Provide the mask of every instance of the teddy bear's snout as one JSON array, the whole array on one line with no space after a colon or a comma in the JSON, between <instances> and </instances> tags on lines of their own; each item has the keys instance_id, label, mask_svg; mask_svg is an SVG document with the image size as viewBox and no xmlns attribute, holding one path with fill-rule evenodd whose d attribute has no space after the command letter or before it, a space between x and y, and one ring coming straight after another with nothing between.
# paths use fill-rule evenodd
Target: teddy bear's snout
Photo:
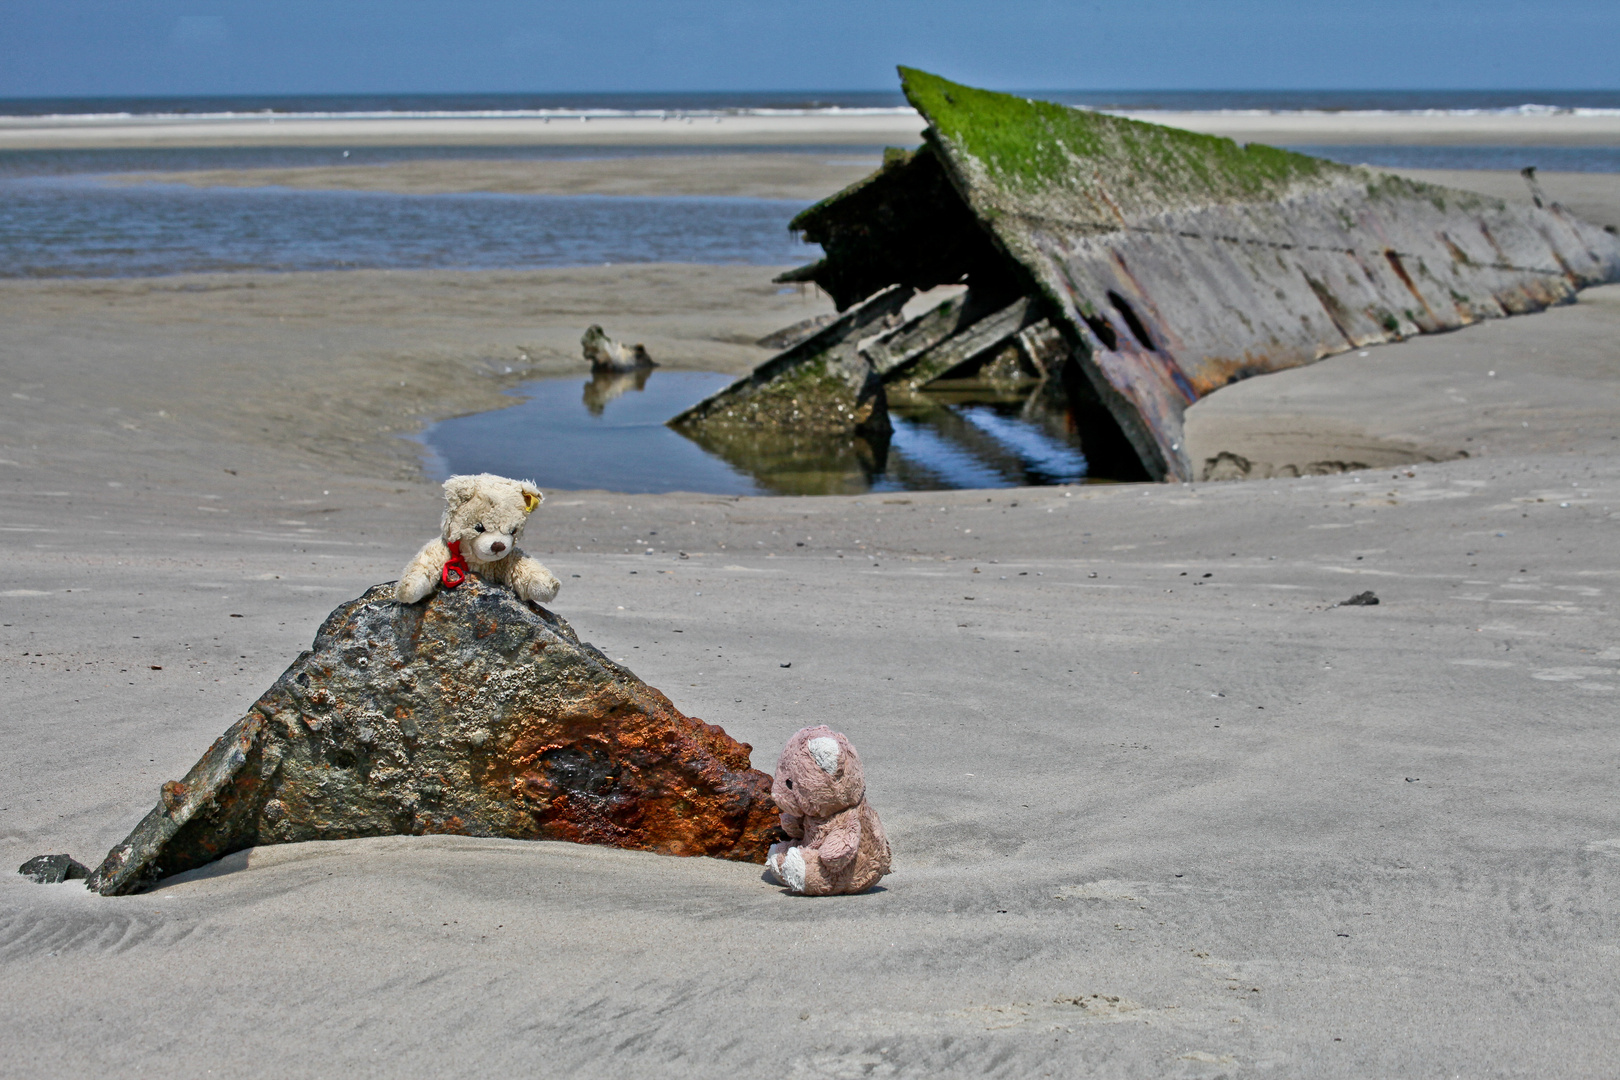
<instances>
[{"instance_id":1,"label":"teddy bear's snout","mask_svg":"<svg viewBox=\"0 0 1620 1080\"><path fill-rule=\"evenodd\" d=\"M490 531L477 535L473 542L473 554L479 561L488 562L500 559L512 550L513 540L512 535Z\"/></svg>"}]
</instances>

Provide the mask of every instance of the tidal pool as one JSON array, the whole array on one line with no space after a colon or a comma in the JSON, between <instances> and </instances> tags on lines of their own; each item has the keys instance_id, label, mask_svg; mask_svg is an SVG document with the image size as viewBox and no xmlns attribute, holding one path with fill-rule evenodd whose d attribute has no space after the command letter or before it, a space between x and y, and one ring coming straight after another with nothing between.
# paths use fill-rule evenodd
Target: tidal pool
<instances>
[{"instance_id":1,"label":"tidal pool","mask_svg":"<svg viewBox=\"0 0 1620 1080\"><path fill-rule=\"evenodd\" d=\"M547 378L528 382L511 392L523 400L507 408L439 422L421 434L429 472L440 478L456 473L490 472L535 480L542 488L648 493L679 491L743 495L808 495L1064 484L1088 481L1088 466L1064 409L1037 388L960 384L948 390L908 395L891 401L892 436L883 445L855 436L840 439L747 432L706 432L690 437L666 426L667 420L735 379L725 373L655 370L630 374Z\"/></svg>"}]
</instances>

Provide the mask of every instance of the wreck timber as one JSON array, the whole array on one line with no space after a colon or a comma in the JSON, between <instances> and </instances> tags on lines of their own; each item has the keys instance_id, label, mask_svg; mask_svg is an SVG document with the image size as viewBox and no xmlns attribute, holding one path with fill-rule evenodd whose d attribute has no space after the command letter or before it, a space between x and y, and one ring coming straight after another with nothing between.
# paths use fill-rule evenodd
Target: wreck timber
<instances>
[{"instance_id":1,"label":"wreck timber","mask_svg":"<svg viewBox=\"0 0 1620 1080\"><path fill-rule=\"evenodd\" d=\"M754 371L672 418L667 424L679 430L720 427L789 431L801 435L885 434L889 426L882 379L859 348L863 340L903 324L903 307L915 292L908 286L893 286L883 290L802 341L756 367Z\"/></svg>"},{"instance_id":2,"label":"wreck timber","mask_svg":"<svg viewBox=\"0 0 1620 1080\"><path fill-rule=\"evenodd\" d=\"M159 803L108 856L86 884L105 895L121 894L251 846L367 836L439 834L576 841L677 855L707 855L762 863L769 844L780 837L768 775L750 768L750 747L675 708L668 698L579 638L561 617L476 578L412 606L395 602L391 582L337 608L322 625L313 644L246 713L216 741L183 779L162 784Z\"/></svg>"},{"instance_id":3,"label":"wreck timber","mask_svg":"<svg viewBox=\"0 0 1620 1080\"><path fill-rule=\"evenodd\" d=\"M1275 149L962 86L923 72L901 68L904 93L929 123L921 149L889 152L877 173L798 215L792 226L825 249L826 258L777 279L816 282L844 309L894 285L915 289L964 282L985 297L1028 297L1018 348L1059 366L1083 442L1126 448L1146 477L1192 479L1181 436L1185 409L1203 396L1242 378L1306 364L1346 350L1568 302L1581 287L1620 279L1620 238L1553 205L1525 206ZM979 324L995 316L959 298L860 349L879 378L913 387L984 361L1011 336ZM958 358L954 365L928 363L928 352ZM1054 348L1051 328L1069 343Z\"/></svg>"},{"instance_id":4,"label":"wreck timber","mask_svg":"<svg viewBox=\"0 0 1620 1080\"><path fill-rule=\"evenodd\" d=\"M1031 298L1021 297L1007 306L968 325L957 333L892 365L884 372L885 382L902 381L912 388L919 388L937 379L950 377L963 367L1012 341L1023 331L1043 320L1041 305Z\"/></svg>"}]
</instances>

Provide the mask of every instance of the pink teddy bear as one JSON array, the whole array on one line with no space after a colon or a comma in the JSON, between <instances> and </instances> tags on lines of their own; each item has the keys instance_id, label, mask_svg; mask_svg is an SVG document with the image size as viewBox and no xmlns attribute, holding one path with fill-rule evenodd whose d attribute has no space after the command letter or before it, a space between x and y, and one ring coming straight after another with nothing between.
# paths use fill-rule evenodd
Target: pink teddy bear
<instances>
[{"instance_id":1,"label":"pink teddy bear","mask_svg":"<svg viewBox=\"0 0 1620 1080\"><path fill-rule=\"evenodd\" d=\"M780 758L773 781L772 796L781 813L781 826L795 840L772 845L766 860L767 875L798 895L854 894L868 890L890 871L890 849L877 815L866 800L861 761L845 736L823 725L800 730L790 738Z\"/></svg>"}]
</instances>

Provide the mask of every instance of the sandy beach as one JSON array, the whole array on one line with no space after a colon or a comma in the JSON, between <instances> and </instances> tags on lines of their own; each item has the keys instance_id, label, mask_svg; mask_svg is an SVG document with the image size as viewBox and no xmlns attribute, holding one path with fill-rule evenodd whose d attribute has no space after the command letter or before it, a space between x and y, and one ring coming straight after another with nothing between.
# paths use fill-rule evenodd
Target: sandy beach
<instances>
[{"instance_id":1,"label":"sandy beach","mask_svg":"<svg viewBox=\"0 0 1620 1080\"><path fill-rule=\"evenodd\" d=\"M549 492L524 544L565 582L554 610L680 706L750 744L762 769L797 727L827 722L851 736L895 850L896 871L876 893L833 901L785 897L751 866L560 844L401 837L256 849L119 900L0 874L0 1018L11 1049L0 1075L30 1074L38 1061L117 1075L417 1076L473 1067L607 1077L772 1073L793 1076L1601 1076L1613 1067L1620 826L1612 718L1620 693L1620 286L1605 286L1560 309L1344 355L1221 389L1188 413L1194 458L1247 461L1249 481L940 492L813 499ZM8 568L0 599L0 852L8 864L63 850L93 865L299 653L329 610L397 572L436 525L440 503L407 436L430 420L494 407L525 377L578 372L580 332L595 321L675 367L741 372L764 357L757 336L831 307L813 291L780 292L771 268L647 265L516 272L373 271L0 282L0 538ZM417 184L421 190L631 189L595 163L436 172L414 164L375 174L287 169L277 184ZM831 157L760 158L703 191L702 165L647 165L648 191L806 192L844 182ZM1615 178L1543 177L1547 190L1598 221L1620 221ZM1369 468L1294 478L1324 460ZM1511 198L1516 174L1477 174ZM1378 607L1335 606L1370 588Z\"/></svg>"},{"instance_id":2,"label":"sandy beach","mask_svg":"<svg viewBox=\"0 0 1620 1080\"><path fill-rule=\"evenodd\" d=\"M270 115L174 116L61 116L0 118L0 149L56 149L109 147L307 145L355 146L460 145L702 146L707 145L913 145L921 138L922 119L908 109L870 111L642 116L493 117ZM1138 119L1232 138L1274 144L1371 144L1519 146L1612 146L1620 141L1620 116L1610 111L1553 114L1481 112L1146 112L1123 113Z\"/></svg>"},{"instance_id":3,"label":"sandy beach","mask_svg":"<svg viewBox=\"0 0 1620 1080\"><path fill-rule=\"evenodd\" d=\"M911 111L885 110L869 113L780 115L608 116L451 118L398 116L369 118L319 116L131 117L8 117L0 120L0 149L191 146L330 145L340 146L435 145L701 146L708 145L869 145L919 142L924 123Z\"/></svg>"}]
</instances>

